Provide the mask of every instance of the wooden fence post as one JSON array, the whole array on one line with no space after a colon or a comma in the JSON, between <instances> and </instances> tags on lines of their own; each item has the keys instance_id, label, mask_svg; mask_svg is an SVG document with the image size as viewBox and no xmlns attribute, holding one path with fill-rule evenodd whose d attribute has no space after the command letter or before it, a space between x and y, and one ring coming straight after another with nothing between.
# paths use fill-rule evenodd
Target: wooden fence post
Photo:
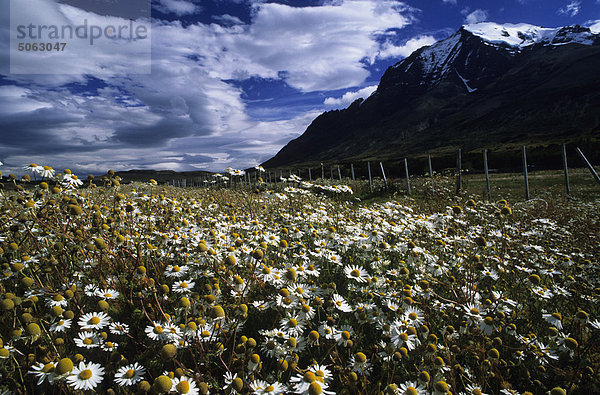
<instances>
[{"instance_id":1,"label":"wooden fence post","mask_svg":"<svg viewBox=\"0 0 600 395\"><path fill-rule=\"evenodd\" d=\"M410 183L408 166L407 162L407 158L404 158L405 176L406 178L407 192L410 197L411 192Z\"/></svg>"},{"instance_id":2,"label":"wooden fence post","mask_svg":"<svg viewBox=\"0 0 600 395\"><path fill-rule=\"evenodd\" d=\"M431 159L431 155L428 155L428 161L429 171L431 182L431 189L432 195L434 192L434 182L432 164Z\"/></svg>"},{"instance_id":3,"label":"wooden fence post","mask_svg":"<svg viewBox=\"0 0 600 395\"><path fill-rule=\"evenodd\" d=\"M526 198L526 200L530 200L530 194L528 178L527 160L526 155L526 147L522 145L522 155L523 169L525 186Z\"/></svg>"},{"instance_id":4,"label":"wooden fence post","mask_svg":"<svg viewBox=\"0 0 600 395\"><path fill-rule=\"evenodd\" d=\"M578 146L576 149L577 152L584 161L586 164L586 165L598 183L600 183L600 178L595 170L591 164L587 159Z\"/></svg>"},{"instance_id":5,"label":"wooden fence post","mask_svg":"<svg viewBox=\"0 0 600 395\"><path fill-rule=\"evenodd\" d=\"M491 201L491 192L489 175L488 162L487 153L487 149L484 149L483 152L484 169L486 181L487 192L488 200Z\"/></svg>"},{"instance_id":6,"label":"wooden fence post","mask_svg":"<svg viewBox=\"0 0 600 395\"><path fill-rule=\"evenodd\" d=\"M564 170L565 182L566 187L567 195L570 195L570 188L569 179L568 168L566 150L566 144L562 143L562 157Z\"/></svg>"},{"instance_id":7,"label":"wooden fence post","mask_svg":"<svg viewBox=\"0 0 600 395\"><path fill-rule=\"evenodd\" d=\"M340 167L338 164L337 167L338 177L340 182L342 181L342 177Z\"/></svg>"},{"instance_id":8,"label":"wooden fence post","mask_svg":"<svg viewBox=\"0 0 600 395\"><path fill-rule=\"evenodd\" d=\"M309 178L309 182L313 183L312 182L312 178L311 169L309 166L308 170Z\"/></svg>"},{"instance_id":9,"label":"wooden fence post","mask_svg":"<svg viewBox=\"0 0 600 395\"><path fill-rule=\"evenodd\" d=\"M382 175L384 180L385 188L386 192L388 190L388 186L387 179L385 174L384 169L382 162L380 162L381 172L382 170Z\"/></svg>"},{"instance_id":10,"label":"wooden fence post","mask_svg":"<svg viewBox=\"0 0 600 395\"><path fill-rule=\"evenodd\" d=\"M458 175L457 173L456 190L456 194L458 195L460 191L462 184L462 167L461 154L461 150L459 147L457 154L457 169Z\"/></svg>"},{"instance_id":11,"label":"wooden fence post","mask_svg":"<svg viewBox=\"0 0 600 395\"><path fill-rule=\"evenodd\" d=\"M370 162L367 162L368 168L369 186L369 191L372 192L372 176Z\"/></svg>"},{"instance_id":12,"label":"wooden fence post","mask_svg":"<svg viewBox=\"0 0 600 395\"><path fill-rule=\"evenodd\" d=\"M352 181L355 181L355 176L354 167L352 163L351 164L351 171Z\"/></svg>"},{"instance_id":13,"label":"wooden fence post","mask_svg":"<svg viewBox=\"0 0 600 395\"><path fill-rule=\"evenodd\" d=\"M326 179L324 177L324 165L325 164L321 163L321 172L322 178L321 176L322 180Z\"/></svg>"}]
</instances>

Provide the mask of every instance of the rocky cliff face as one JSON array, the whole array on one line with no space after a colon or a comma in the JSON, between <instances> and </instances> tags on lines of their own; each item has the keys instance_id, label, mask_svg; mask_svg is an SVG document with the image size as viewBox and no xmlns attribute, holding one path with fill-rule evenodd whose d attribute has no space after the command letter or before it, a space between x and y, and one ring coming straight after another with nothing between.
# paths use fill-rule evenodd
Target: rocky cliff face
<instances>
[{"instance_id":1,"label":"rocky cliff face","mask_svg":"<svg viewBox=\"0 0 600 395\"><path fill-rule=\"evenodd\" d=\"M507 25L481 23L464 26L453 35L428 47L424 47L389 68L382 77L378 88L367 100L359 99L346 109L326 112L317 117L301 136L289 142L278 154L262 165L272 167L300 163L351 159L391 158L460 147L471 149L537 141L563 140L587 134L598 134L600 130L600 36L586 28L578 26L550 29L525 24Z\"/></svg>"}]
</instances>

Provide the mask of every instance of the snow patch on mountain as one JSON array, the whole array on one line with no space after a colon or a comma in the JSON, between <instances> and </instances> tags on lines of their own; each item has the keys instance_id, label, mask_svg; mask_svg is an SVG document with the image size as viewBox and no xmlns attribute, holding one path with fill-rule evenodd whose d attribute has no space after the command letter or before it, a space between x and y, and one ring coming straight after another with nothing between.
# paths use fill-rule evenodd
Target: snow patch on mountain
<instances>
[{"instance_id":1,"label":"snow patch on mountain","mask_svg":"<svg viewBox=\"0 0 600 395\"><path fill-rule=\"evenodd\" d=\"M449 66L459 53L461 47L460 34L457 33L447 39L438 42L423 50L419 57L422 68L423 74L432 77L432 82L436 82L449 71Z\"/></svg>"},{"instance_id":2,"label":"snow patch on mountain","mask_svg":"<svg viewBox=\"0 0 600 395\"><path fill-rule=\"evenodd\" d=\"M477 91L477 88L471 88L468 84L468 80L461 76L459 72L455 69L455 71L457 75L461 80L465 86L465 89L466 87L468 93L471 93Z\"/></svg>"},{"instance_id":3,"label":"snow patch on mountain","mask_svg":"<svg viewBox=\"0 0 600 395\"><path fill-rule=\"evenodd\" d=\"M556 28L546 28L524 23L516 24L499 24L491 22L484 22L475 24L464 25L463 29L470 32L484 41L491 44L501 46L507 46L516 49L523 49L532 45L538 44L547 45L562 45L570 43L578 43L587 45L591 45L597 37L590 29L576 25L572 26Z\"/></svg>"}]
</instances>

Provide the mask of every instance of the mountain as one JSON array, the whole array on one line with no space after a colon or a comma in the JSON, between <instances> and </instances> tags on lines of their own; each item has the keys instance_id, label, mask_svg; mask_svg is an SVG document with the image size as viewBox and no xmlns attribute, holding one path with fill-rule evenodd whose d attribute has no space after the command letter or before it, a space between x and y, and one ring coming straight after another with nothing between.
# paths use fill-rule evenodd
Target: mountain
<instances>
[{"instance_id":1,"label":"mountain","mask_svg":"<svg viewBox=\"0 0 600 395\"><path fill-rule=\"evenodd\" d=\"M455 34L430 46L421 48L386 70L376 91L365 100L359 98L346 109L325 112L316 118L301 136L291 141L262 166L269 168L313 162L376 159L381 160L434 153L446 153L461 147L466 151L483 148L501 149L522 144L545 144L585 138L597 141L600 134L600 34L578 25L559 28L544 28L526 24L497 24L488 22L462 26Z\"/></svg>"}]
</instances>

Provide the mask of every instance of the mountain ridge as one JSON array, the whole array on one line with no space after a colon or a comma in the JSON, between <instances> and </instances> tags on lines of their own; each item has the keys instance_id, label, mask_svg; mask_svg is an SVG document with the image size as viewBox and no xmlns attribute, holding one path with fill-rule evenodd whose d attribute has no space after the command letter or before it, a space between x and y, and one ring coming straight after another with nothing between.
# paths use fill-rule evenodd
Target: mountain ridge
<instances>
[{"instance_id":1,"label":"mountain ridge","mask_svg":"<svg viewBox=\"0 0 600 395\"><path fill-rule=\"evenodd\" d=\"M291 141L262 166L274 167L300 163L375 157L382 159L460 147L467 149L487 148L532 140L550 141L587 135L597 136L600 129L600 120L596 113L600 106L600 82L593 75L600 65L600 35L590 29L576 25L559 28L542 28L524 24L487 24L465 25L450 37L415 51L386 70L376 91L366 99L359 99L345 109L329 111L318 116L301 136Z\"/></svg>"}]
</instances>

